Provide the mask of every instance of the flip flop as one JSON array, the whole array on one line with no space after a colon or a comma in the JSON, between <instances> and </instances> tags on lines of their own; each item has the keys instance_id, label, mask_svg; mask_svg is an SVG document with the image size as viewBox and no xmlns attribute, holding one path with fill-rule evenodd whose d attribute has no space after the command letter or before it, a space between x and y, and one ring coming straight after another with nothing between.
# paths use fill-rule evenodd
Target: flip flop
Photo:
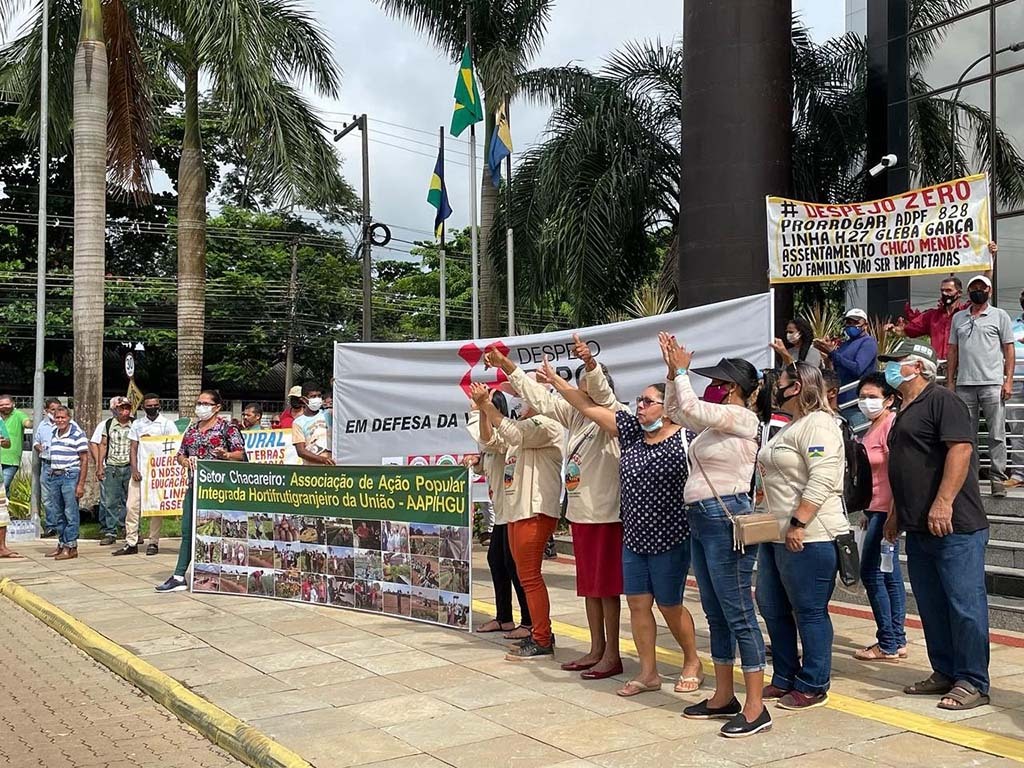
<instances>
[{"instance_id":1,"label":"flip flop","mask_svg":"<svg viewBox=\"0 0 1024 768\"><path fill-rule=\"evenodd\" d=\"M890 655L883 652L877 643L869 647L854 652L853 657L857 660L861 661L878 662L898 663L902 657L898 653Z\"/></svg>"},{"instance_id":2,"label":"flip flop","mask_svg":"<svg viewBox=\"0 0 1024 768\"><path fill-rule=\"evenodd\" d=\"M12 551L6 554L0 555L0 558L5 559L25 559L24 556Z\"/></svg>"},{"instance_id":3,"label":"flip flop","mask_svg":"<svg viewBox=\"0 0 1024 768\"><path fill-rule=\"evenodd\" d=\"M904 687L903 692L908 695L945 695L952 689L953 683L943 676L938 673L933 672L929 677L922 681Z\"/></svg>"},{"instance_id":4,"label":"flip flop","mask_svg":"<svg viewBox=\"0 0 1024 768\"><path fill-rule=\"evenodd\" d=\"M987 694L983 694L973 685L965 681L959 681L941 697L950 699L955 703L947 705L941 701L936 706L940 709L954 711L967 710L990 704L990 698Z\"/></svg>"},{"instance_id":5,"label":"flip flop","mask_svg":"<svg viewBox=\"0 0 1024 768\"><path fill-rule=\"evenodd\" d=\"M570 661L560 665L560 669L567 671L583 671L588 670L595 666L598 662L593 662L580 664L576 661Z\"/></svg>"},{"instance_id":6,"label":"flip flop","mask_svg":"<svg viewBox=\"0 0 1024 768\"><path fill-rule=\"evenodd\" d=\"M508 640L520 640L528 638L532 635L532 630L531 628L520 625L513 630L506 633L503 637Z\"/></svg>"},{"instance_id":7,"label":"flip flop","mask_svg":"<svg viewBox=\"0 0 1024 768\"><path fill-rule=\"evenodd\" d=\"M617 695L621 697L630 697L638 695L645 692L653 692L660 691L662 687L662 682L652 685L648 685L636 680L630 680L625 684L623 688L617 691Z\"/></svg>"},{"instance_id":8,"label":"flip flop","mask_svg":"<svg viewBox=\"0 0 1024 768\"><path fill-rule=\"evenodd\" d=\"M492 619L487 622L475 630L476 633L485 633L508 632L515 630L506 630L497 619ZM494 625L494 628L488 629L488 625Z\"/></svg>"},{"instance_id":9,"label":"flip flop","mask_svg":"<svg viewBox=\"0 0 1024 768\"><path fill-rule=\"evenodd\" d=\"M674 692L679 693L690 693L699 690L704 683L705 679L705 675L702 671L698 676L690 676L684 677L682 673L679 676L674 687ZM693 687L684 687L691 685Z\"/></svg>"}]
</instances>

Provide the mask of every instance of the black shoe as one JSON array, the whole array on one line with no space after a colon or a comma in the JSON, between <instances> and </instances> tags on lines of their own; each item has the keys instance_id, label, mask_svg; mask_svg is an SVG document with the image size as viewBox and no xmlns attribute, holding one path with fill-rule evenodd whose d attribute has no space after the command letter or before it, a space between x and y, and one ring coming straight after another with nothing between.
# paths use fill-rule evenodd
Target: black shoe
<instances>
[{"instance_id":1,"label":"black shoe","mask_svg":"<svg viewBox=\"0 0 1024 768\"><path fill-rule=\"evenodd\" d=\"M545 560L555 559L557 557L557 553L554 540L550 538L545 547L544 554L543 556Z\"/></svg>"},{"instance_id":2,"label":"black shoe","mask_svg":"<svg viewBox=\"0 0 1024 768\"><path fill-rule=\"evenodd\" d=\"M698 720L721 719L731 719L740 714L743 708L735 695L728 704L722 707L711 707L708 705L710 700L706 699L697 704L684 708L682 716L685 718Z\"/></svg>"},{"instance_id":3,"label":"black shoe","mask_svg":"<svg viewBox=\"0 0 1024 768\"><path fill-rule=\"evenodd\" d=\"M112 545L116 543L116 535L108 534L104 535L100 542L100 546L107 546Z\"/></svg>"},{"instance_id":4,"label":"black shoe","mask_svg":"<svg viewBox=\"0 0 1024 768\"><path fill-rule=\"evenodd\" d=\"M134 555L138 553L138 547L135 545L131 545L126 543L123 547L112 552L112 556Z\"/></svg>"},{"instance_id":5,"label":"black shoe","mask_svg":"<svg viewBox=\"0 0 1024 768\"><path fill-rule=\"evenodd\" d=\"M156 591L161 592L173 592L186 590L188 585L184 577L180 577L173 575L162 584L155 587Z\"/></svg>"},{"instance_id":6,"label":"black shoe","mask_svg":"<svg viewBox=\"0 0 1024 768\"><path fill-rule=\"evenodd\" d=\"M157 555L159 551L158 544L150 543L146 550L146 555L149 556Z\"/></svg>"},{"instance_id":7,"label":"black shoe","mask_svg":"<svg viewBox=\"0 0 1024 768\"><path fill-rule=\"evenodd\" d=\"M46 539L55 538L57 534L56 530L47 530L42 533L41 536L42 539Z\"/></svg>"},{"instance_id":8,"label":"black shoe","mask_svg":"<svg viewBox=\"0 0 1024 768\"><path fill-rule=\"evenodd\" d=\"M741 712L733 718L720 729L720 735L729 738L743 738L772 728L772 719L768 709L764 708L759 716L752 722L748 722Z\"/></svg>"},{"instance_id":9,"label":"black shoe","mask_svg":"<svg viewBox=\"0 0 1024 768\"><path fill-rule=\"evenodd\" d=\"M554 642L547 646L542 646L533 641L531 637L529 642L517 648L509 650L505 655L506 660L521 660L554 655Z\"/></svg>"}]
</instances>

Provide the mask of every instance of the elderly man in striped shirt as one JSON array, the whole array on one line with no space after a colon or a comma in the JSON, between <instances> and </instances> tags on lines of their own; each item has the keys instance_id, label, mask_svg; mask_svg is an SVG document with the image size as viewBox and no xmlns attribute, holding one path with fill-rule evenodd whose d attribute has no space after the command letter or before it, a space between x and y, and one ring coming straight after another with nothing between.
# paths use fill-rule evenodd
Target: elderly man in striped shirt
<instances>
[{"instance_id":1,"label":"elderly man in striped shirt","mask_svg":"<svg viewBox=\"0 0 1024 768\"><path fill-rule=\"evenodd\" d=\"M89 449L88 439L80 427L71 421L68 409L62 405L55 409L53 416L54 429L50 445L50 461L44 472L43 480L48 487L47 517L55 522L58 535L57 549L46 555L56 560L76 559L79 529L79 501L84 493L88 469Z\"/></svg>"}]
</instances>

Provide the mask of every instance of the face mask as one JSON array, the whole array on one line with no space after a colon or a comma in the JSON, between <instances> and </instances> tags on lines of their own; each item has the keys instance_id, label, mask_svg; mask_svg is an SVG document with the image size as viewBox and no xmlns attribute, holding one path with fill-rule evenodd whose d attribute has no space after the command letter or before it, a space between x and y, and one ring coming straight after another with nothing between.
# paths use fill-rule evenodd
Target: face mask
<instances>
[{"instance_id":1,"label":"face mask","mask_svg":"<svg viewBox=\"0 0 1024 768\"><path fill-rule=\"evenodd\" d=\"M319 411L322 407L323 402L321 397L311 398L307 400L306 407L315 412Z\"/></svg>"},{"instance_id":2,"label":"face mask","mask_svg":"<svg viewBox=\"0 0 1024 768\"><path fill-rule=\"evenodd\" d=\"M891 361L886 364L884 371L884 375L887 383L894 388L898 388L903 382L912 380L918 374L914 374L904 377L901 372L902 364L898 361Z\"/></svg>"},{"instance_id":3,"label":"face mask","mask_svg":"<svg viewBox=\"0 0 1024 768\"><path fill-rule=\"evenodd\" d=\"M776 387L773 396L773 400L776 407L781 408L791 399L799 393L788 395L788 396L784 394L786 390L792 387L795 382L791 382L790 384L784 387Z\"/></svg>"},{"instance_id":4,"label":"face mask","mask_svg":"<svg viewBox=\"0 0 1024 768\"><path fill-rule=\"evenodd\" d=\"M151 421L155 420L159 415L160 411L159 407L155 408L146 408L145 411L146 415Z\"/></svg>"},{"instance_id":5,"label":"face mask","mask_svg":"<svg viewBox=\"0 0 1024 768\"><path fill-rule=\"evenodd\" d=\"M953 305L957 300L957 295L947 295L943 294L941 297L941 301L943 305L947 307Z\"/></svg>"},{"instance_id":6,"label":"face mask","mask_svg":"<svg viewBox=\"0 0 1024 768\"><path fill-rule=\"evenodd\" d=\"M660 416L656 421L650 424L642 424L640 425L644 431L648 433L652 433L657 431L663 426L663 420Z\"/></svg>"},{"instance_id":7,"label":"face mask","mask_svg":"<svg viewBox=\"0 0 1024 768\"><path fill-rule=\"evenodd\" d=\"M845 333L849 339L854 339L858 337L862 334L862 328L858 326L847 326L845 329Z\"/></svg>"},{"instance_id":8,"label":"face mask","mask_svg":"<svg viewBox=\"0 0 1024 768\"><path fill-rule=\"evenodd\" d=\"M721 384L719 385L708 385L705 390L702 399L706 402L714 404L721 404L728 398L729 392L729 384Z\"/></svg>"},{"instance_id":9,"label":"face mask","mask_svg":"<svg viewBox=\"0 0 1024 768\"><path fill-rule=\"evenodd\" d=\"M798 332L791 333L787 333L786 336L787 341L792 345L795 345L799 343L801 339L801 334Z\"/></svg>"},{"instance_id":10,"label":"face mask","mask_svg":"<svg viewBox=\"0 0 1024 768\"><path fill-rule=\"evenodd\" d=\"M977 305L984 305L988 299L988 292L983 290L978 291L970 291L969 295L971 302Z\"/></svg>"},{"instance_id":11,"label":"face mask","mask_svg":"<svg viewBox=\"0 0 1024 768\"><path fill-rule=\"evenodd\" d=\"M884 400L881 398L863 398L858 401L858 406L863 415L868 418L872 419L881 414L884 409Z\"/></svg>"},{"instance_id":12,"label":"face mask","mask_svg":"<svg viewBox=\"0 0 1024 768\"><path fill-rule=\"evenodd\" d=\"M197 405L195 408L195 415L200 421L209 419L214 413L214 405Z\"/></svg>"}]
</instances>

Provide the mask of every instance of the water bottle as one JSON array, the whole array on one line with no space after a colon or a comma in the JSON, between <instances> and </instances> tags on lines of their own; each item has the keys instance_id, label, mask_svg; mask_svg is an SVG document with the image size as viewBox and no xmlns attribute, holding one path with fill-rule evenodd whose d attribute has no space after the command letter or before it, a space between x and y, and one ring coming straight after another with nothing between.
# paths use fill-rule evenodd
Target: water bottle
<instances>
[{"instance_id":1,"label":"water bottle","mask_svg":"<svg viewBox=\"0 0 1024 768\"><path fill-rule=\"evenodd\" d=\"M884 573L892 573L894 569L895 546L893 543L883 539L881 543L881 557L880 570Z\"/></svg>"}]
</instances>

